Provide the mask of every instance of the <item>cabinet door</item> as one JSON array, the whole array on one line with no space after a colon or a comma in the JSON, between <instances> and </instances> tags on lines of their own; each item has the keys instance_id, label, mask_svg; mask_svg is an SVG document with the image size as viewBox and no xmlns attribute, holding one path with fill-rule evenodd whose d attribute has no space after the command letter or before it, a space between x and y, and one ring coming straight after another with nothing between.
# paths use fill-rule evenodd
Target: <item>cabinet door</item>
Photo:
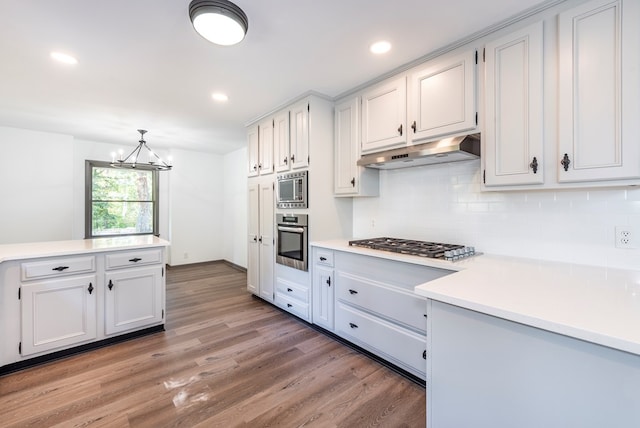
<instances>
[{"instance_id":1,"label":"cabinet door","mask_svg":"<svg viewBox=\"0 0 640 428\"><path fill-rule=\"evenodd\" d=\"M638 139L640 108L640 81L638 77L640 49L640 3L636 0L627 1L596 0L587 2L560 14L558 22L559 52L559 153L558 181L563 182L640 178L640 146Z\"/></svg>"},{"instance_id":2,"label":"cabinet door","mask_svg":"<svg viewBox=\"0 0 640 428\"><path fill-rule=\"evenodd\" d=\"M256 176L259 174L258 165L259 162L258 155L259 142L258 127L256 126L248 129L248 151L247 155L248 159L248 176Z\"/></svg>"},{"instance_id":3,"label":"cabinet door","mask_svg":"<svg viewBox=\"0 0 640 428\"><path fill-rule=\"evenodd\" d=\"M412 73L410 78L411 110L408 122L411 129L407 131L410 136L411 142L444 135L472 130L476 128L476 92L475 87L476 51L470 51L466 53L429 62L423 67Z\"/></svg>"},{"instance_id":4,"label":"cabinet door","mask_svg":"<svg viewBox=\"0 0 640 428\"><path fill-rule=\"evenodd\" d=\"M290 165L292 169L307 167L309 163L309 103L305 101L293 106L290 111L290 148L291 152L290 159Z\"/></svg>"},{"instance_id":5,"label":"cabinet door","mask_svg":"<svg viewBox=\"0 0 640 428\"><path fill-rule=\"evenodd\" d=\"M288 171L290 168L289 158L290 160L290 144L289 121L289 112L287 111L276 116L274 120L274 154L276 171L279 172Z\"/></svg>"},{"instance_id":6,"label":"cabinet door","mask_svg":"<svg viewBox=\"0 0 640 428\"><path fill-rule=\"evenodd\" d=\"M335 106L335 169L334 192L337 194L357 194L359 190L360 180L356 178L358 167L356 163L359 156L359 131L358 127L359 105L359 99L357 97Z\"/></svg>"},{"instance_id":7,"label":"cabinet door","mask_svg":"<svg viewBox=\"0 0 640 428\"><path fill-rule=\"evenodd\" d=\"M274 145L273 136L274 122L270 119L259 124L259 160L258 167L260 176L272 173L274 172L273 159Z\"/></svg>"},{"instance_id":8,"label":"cabinet door","mask_svg":"<svg viewBox=\"0 0 640 428\"><path fill-rule=\"evenodd\" d=\"M28 355L45 351L66 348L76 344L96 339L97 335L97 284L95 275L88 275L56 279L21 285L22 355Z\"/></svg>"},{"instance_id":9,"label":"cabinet door","mask_svg":"<svg viewBox=\"0 0 640 428\"><path fill-rule=\"evenodd\" d=\"M313 323L329 330L333 332L334 326L334 298L333 269L326 267L315 265L313 276L313 294L312 305Z\"/></svg>"},{"instance_id":10,"label":"cabinet door","mask_svg":"<svg viewBox=\"0 0 640 428\"><path fill-rule=\"evenodd\" d=\"M362 95L362 121L361 125L362 135L362 152L374 152L391 147L406 145L406 80L404 76L393 80L385 82L366 91Z\"/></svg>"},{"instance_id":11,"label":"cabinet door","mask_svg":"<svg viewBox=\"0 0 640 428\"><path fill-rule=\"evenodd\" d=\"M274 195L273 182L267 182L260 185L259 204L259 261L259 296L268 301L273 302L274 298L274 266L275 262L274 245L274 231L275 227L274 210Z\"/></svg>"},{"instance_id":12,"label":"cabinet door","mask_svg":"<svg viewBox=\"0 0 640 428\"><path fill-rule=\"evenodd\" d=\"M123 332L156 324L162 322L163 316L162 312L163 308L163 267L160 265L125 269L111 272L105 275L105 334L110 334Z\"/></svg>"},{"instance_id":13,"label":"cabinet door","mask_svg":"<svg viewBox=\"0 0 640 428\"><path fill-rule=\"evenodd\" d=\"M259 233L259 197L260 189L258 184L251 184L248 189L248 242L247 279L247 290L253 294L259 295L259 259L260 247L258 243Z\"/></svg>"},{"instance_id":14,"label":"cabinet door","mask_svg":"<svg viewBox=\"0 0 640 428\"><path fill-rule=\"evenodd\" d=\"M543 163L543 21L486 44L485 50L485 118L486 116L484 139L485 182L487 186L529 184L544 184Z\"/></svg>"}]
</instances>

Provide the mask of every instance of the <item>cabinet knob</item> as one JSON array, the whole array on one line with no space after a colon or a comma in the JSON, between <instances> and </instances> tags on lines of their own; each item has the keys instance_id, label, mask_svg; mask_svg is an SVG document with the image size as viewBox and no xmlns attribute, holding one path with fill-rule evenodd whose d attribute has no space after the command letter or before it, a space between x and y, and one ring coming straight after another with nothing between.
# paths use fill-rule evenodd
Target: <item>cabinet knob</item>
<instances>
[{"instance_id":1,"label":"cabinet knob","mask_svg":"<svg viewBox=\"0 0 640 428\"><path fill-rule=\"evenodd\" d=\"M252 168L255 172L257 169L257 164L254 164Z\"/></svg>"},{"instance_id":2,"label":"cabinet knob","mask_svg":"<svg viewBox=\"0 0 640 428\"><path fill-rule=\"evenodd\" d=\"M293 306L292 304L287 303L287 307L289 307L289 308Z\"/></svg>"},{"instance_id":3,"label":"cabinet knob","mask_svg":"<svg viewBox=\"0 0 640 428\"><path fill-rule=\"evenodd\" d=\"M331 284L331 277L328 277L326 281L327 284L330 288Z\"/></svg>"},{"instance_id":4,"label":"cabinet knob","mask_svg":"<svg viewBox=\"0 0 640 428\"><path fill-rule=\"evenodd\" d=\"M263 239L261 235L258 239L259 242L262 243Z\"/></svg>"},{"instance_id":5,"label":"cabinet knob","mask_svg":"<svg viewBox=\"0 0 640 428\"><path fill-rule=\"evenodd\" d=\"M257 242L257 236L254 236L253 239L254 242Z\"/></svg>"},{"instance_id":6,"label":"cabinet knob","mask_svg":"<svg viewBox=\"0 0 640 428\"><path fill-rule=\"evenodd\" d=\"M347 290L349 291L349 293L353 295L357 294L359 293L355 290L351 289Z\"/></svg>"},{"instance_id":7,"label":"cabinet knob","mask_svg":"<svg viewBox=\"0 0 640 428\"><path fill-rule=\"evenodd\" d=\"M328 260L324 257L322 256L318 259L321 261L325 261Z\"/></svg>"},{"instance_id":8,"label":"cabinet knob","mask_svg":"<svg viewBox=\"0 0 640 428\"><path fill-rule=\"evenodd\" d=\"M349 324L350 328L354 329L359 327L358 326L358 325L355 324L350 322Z\"/></svg>"},{"instance_id":9,"label":"cabinet knob","mask_svg":"<svg viewBox=\"0 0 640 428\"><path fill-rule=\"evenodd\" d=\"M571 162L567 153L565 153L560 163L564 168L565 171L568 171L569 166Z\"/></svg>"},{"instance_id":10,"label":"cabinet knob","mask_svg":"<svg viewBox=\"0 0 640 428\"><path fill-rule=\"evenodd\" d=\"M355 187L355 183L356 181L355 176L354 179L353 177L351 181L350 181L352 185L352 187Z\"/></svg>"},{"instance_id":11,"label":"cabinet knob","mask_svg":"<svg viewBox=\"0 0 640 428\"><path fill-rule=\"evenodd\" d=\"M538 162L536 157L534 156L532 161L529 166L532 168L534 174L536 174L538 169Z\"/></svg>"},{"instance_id":12,"label":"cabinet knob","mask_svg":"<svg viewBox=\"0 0 640 428\"><path fill-rule=\"evenodd\" d=\"M261 169L262 168L262 164L260 162L258 165L258 169Z\"/></svg>"},{"instance_id":13,"label":"cabinet knob","mask_svg":"<svg viewBox=\"0 0 640 428\"><path fill-rule=\"evenodd\" d=\"M290 292L294 291L290 288L287 288L288 293L289 292Z\"/></svg>"},{"instance_id":14,"label":"cabinet knob","mask_svg":"<svg viewBox=\"0 0 640 428\"><path fill-rule=\"evenodd\" d=\"M112 282L112 281L110 278L108 285L109 290L113 290L112 289L114 285Z\"/></svg>"},{"instance_id":15,"label":"cabinet knob","mask_svg":"<svg viewBox=\"0 0 640 428\"><path fill-rule=\"evenodd\" d=\"M399 135L402 136L403 134L403 125L401 124L398 129Z\"/></svg>"},{"instance_id":16,"label":"cabinet knob","mask_svg":"<svg viewBox=\"0 0 640 428\"><path fill-rule=\"evenodd\" d=\"M414 134L416 133L417 125L416 121L414 120L411 126L412 129Z\"/></svg>"},{"instance_id":17,"label":"cabinet knob","mask_svg":"<svg viewBox=\"0 0 640 428\"><path fill-rule=\"evenodd\" d=\"M427 360L426 359L426 350L424 350L423 353L423 359Z\"/></svg>"},{"instance_id":18,"label":"cabinet knob","mask_svg":"<svg viewBox=\"0 0 640 428\"><path fill-rule=\"evenodd\" d=\"M93 288L91 281L88 288L89 295L90 294L92 294L93 289L94 291L94 286Z\"/></svg>"}]
</instances>

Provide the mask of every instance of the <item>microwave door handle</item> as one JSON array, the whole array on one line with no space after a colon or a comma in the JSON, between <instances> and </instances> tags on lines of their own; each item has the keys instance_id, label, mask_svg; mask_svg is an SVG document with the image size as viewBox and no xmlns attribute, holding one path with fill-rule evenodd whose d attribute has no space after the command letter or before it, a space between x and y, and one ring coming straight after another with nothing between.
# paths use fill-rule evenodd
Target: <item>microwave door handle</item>
<instances>
[{"instance_id":1,"label":"microwave door handle","mask_svg":"<svg viewBox=\"0 0 640 428\"><path fill-rule=\"evenodd\" d=\"M282 226L278 225L278 230L281 231L297 233L304 233L304 228L302 227L292 227Z\"/></svg>"}]
</instances>

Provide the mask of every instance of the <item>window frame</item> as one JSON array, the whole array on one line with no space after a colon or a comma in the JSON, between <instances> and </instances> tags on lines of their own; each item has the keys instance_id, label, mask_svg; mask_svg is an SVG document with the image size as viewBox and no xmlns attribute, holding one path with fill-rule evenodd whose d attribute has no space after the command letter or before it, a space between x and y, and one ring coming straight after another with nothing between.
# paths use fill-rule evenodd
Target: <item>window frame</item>
<instances>
[{"instance_id":1,"label":"window frame","mask_svg":"<svg viewBox=\"0 0 640 428\"><path fill-rule=\"evenodd\" d=\"M92 172L94 167L100 168L123 169L111 166L111 163L106 161L85 160L85 239L91 239L113 237L135 236L150 235L159 236L159 171L150 166L144 165L137 165L135 169L140 170L148 170L152 172L152 202L153 206L152 210L153 232L101 235L93 235L92 225L93 215L92 204L93 206L93 176Z\"/></svg>"}]
</instances>

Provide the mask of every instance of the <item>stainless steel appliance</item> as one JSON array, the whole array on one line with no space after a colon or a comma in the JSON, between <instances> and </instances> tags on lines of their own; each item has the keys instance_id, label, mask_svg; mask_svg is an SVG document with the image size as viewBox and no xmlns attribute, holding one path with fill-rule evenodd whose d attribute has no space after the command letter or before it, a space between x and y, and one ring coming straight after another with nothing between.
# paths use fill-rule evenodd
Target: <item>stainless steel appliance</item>
<instances>
[{"instance_id":1,"label":"stainless steel appliance","mask_svg":"<svg viewBox=\"0 0 640 428\"><path fill-rule=\"evenodd\" d=\"M276 186L276 202L277 208L283 209L300 208L308 208L308 171L291 172L277 175Z\"/></svg>"},{"instance_id":2,"label":"stainless steel appliance","mask_svg":"<svg viewBox=\"0 0 640 428\"><path fill-rule=\"evenodd\" d=\"M286 214L276 213L276 263L294 268L299 270L308 271L308 216L304 214Z\"/></svg>"},{"instance_id":3,"label":"stainless steel appliance","mask_svg":"<svg viewBox=\"0 0 640 428\"><path fill-rule=\"evenodd\" d=\"M477 254L474 247L465 246L456 244L447 244L395 238L382 237L377 238L349 241L349 245L385 251L395 252L405 254L433 258L443 259L453 261L473 256Z\"/></svg>"}]
</instances>

